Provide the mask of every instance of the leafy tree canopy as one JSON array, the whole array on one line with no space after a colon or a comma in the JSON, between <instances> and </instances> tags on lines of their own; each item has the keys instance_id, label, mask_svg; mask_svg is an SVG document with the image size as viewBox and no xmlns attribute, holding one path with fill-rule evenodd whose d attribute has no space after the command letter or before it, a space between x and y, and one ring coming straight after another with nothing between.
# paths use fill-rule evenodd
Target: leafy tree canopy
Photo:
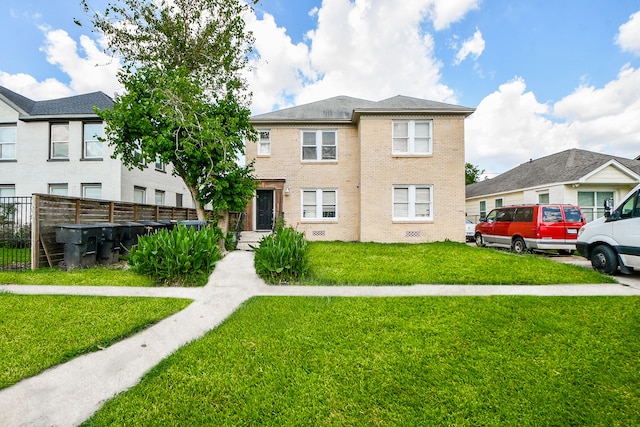
<instances>
[{"instance_id":1,"label":"leafy tree canopy","mask_svg":"<svg viewBox=\"0 0 640 427\"><path fill-rule=\"evenodd\" d=\"M474 165L470 163L465 163L465 184L467 185L478 182L481 176L485 171L484 169L480 171L479 167Z\"/></svg>"},{"instance_id":2,"label":"leafy tree canopy","mask_svg":"<svg viewBox=\"0 0 640 427\"><path fill-rule=\"evenodd\" d=\"M153 162L157 159L173 165L174 174L182 177L195 200L199 218L204 219L204 206L210 203L215 211L244 209L255 188L251 165L240 167L235 160L244 151L244 140L255 141L257 134L249 122L250 112L248 108L250 97L243 74L252 51L253 37L245 28L243 16L250 6L240 0L124 0L109 2L104 12L91 11L87 0L80 0L86 13L90 13L94 28L106 37L109 52L122 59L123 68L118 77L125 90L123 94L116 97L113 109L100 111L99 115L106 121L106 138L126 166L142 168L146 162Z\"/></svg>"}]
</instances>

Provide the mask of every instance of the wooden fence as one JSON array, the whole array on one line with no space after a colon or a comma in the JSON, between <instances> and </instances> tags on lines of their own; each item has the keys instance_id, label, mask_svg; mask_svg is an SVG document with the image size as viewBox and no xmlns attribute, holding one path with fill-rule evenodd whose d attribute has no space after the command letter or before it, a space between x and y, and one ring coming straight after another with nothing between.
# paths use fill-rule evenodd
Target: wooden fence
<instances>
[{"instance_id":1,"label":"wooden fence","mask_svg":"<svg viewBox=\"0 0 640 427\"><path fill-rule=\"evenodd\" d=\"M56 242L55 227L61 224L86 224L104 222L150 221L169 220L197 220L196 210L192 208L148 205L130 203L88 199L42 194L34 194L32 204L33 210L32 215L33 219L31 265L33 269L46 266L53 267L58 265L64 258L64 245Z\"/></svg>"}]
</instances>

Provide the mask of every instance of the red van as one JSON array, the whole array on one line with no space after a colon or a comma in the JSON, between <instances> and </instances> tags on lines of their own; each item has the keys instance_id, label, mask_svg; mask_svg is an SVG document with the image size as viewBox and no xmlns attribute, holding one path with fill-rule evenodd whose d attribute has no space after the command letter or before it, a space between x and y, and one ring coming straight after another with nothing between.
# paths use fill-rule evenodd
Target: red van
<instances>
[{"instance_id":1,"label":"red van","mask_svg":"<svg viewBox=\"0 0 640 427\"><path fill-rule=\"evenodd\" d=\"M536 204L501 207L493 210L475 226L475 238L476 246L495 246L509 248L518 254L533 249L556 250L560 253L568 254L575 250L578 231L586 222L581 210L578 206L561 204Z\"/></svg>"}]
</instances>

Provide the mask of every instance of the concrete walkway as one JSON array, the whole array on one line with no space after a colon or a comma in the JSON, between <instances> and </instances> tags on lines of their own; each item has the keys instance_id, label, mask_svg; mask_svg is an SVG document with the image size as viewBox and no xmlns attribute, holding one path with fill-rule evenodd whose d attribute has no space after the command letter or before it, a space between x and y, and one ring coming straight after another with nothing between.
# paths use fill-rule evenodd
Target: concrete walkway
<instances>
[{"instance_id":1,"label":"concrete walkway","mask_svg":"<svg viewBox=\"0 0 640 427\"><path fill-rule=\"evenodd\" d=\"M640 295L640 287L617 284L589 285L522 286L431 285L361 287L325 287L267 286L253 271L253 252L230 252L218 265L204 288L57 287L47 286L0 285L0 291L24 294L66 294L122 296L176 297L194 299L193 304L132 337L119 342L104 350L79 357L0 391L0 426L75 426L87 419L109 399L138 383L144 374L183 345L202 336L219 324L245 301L253 296L361 296L374 297L397 296L478 296L501 295L580 296L627 296Z\"/></svg>"}]
</instances>

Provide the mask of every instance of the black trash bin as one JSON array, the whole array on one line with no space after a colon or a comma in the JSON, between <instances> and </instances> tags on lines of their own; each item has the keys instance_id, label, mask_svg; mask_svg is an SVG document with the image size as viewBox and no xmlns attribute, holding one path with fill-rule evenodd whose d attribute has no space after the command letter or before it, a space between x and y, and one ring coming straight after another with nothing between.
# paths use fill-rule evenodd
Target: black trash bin
<instances>
[{"instance_id":1,"label":"black trash bin","mask_svg":"<svg viewBox=\"0 0 640 427\"><path fill-rule=\"evenodd\" d=\"M126 228L123 224L117 223L106 222L95 224L101 227L102 232L101 239L98 245L97 262L104 265L117 263L119 259L121 242Z\"/></svg>"},{"instance_id":2,"label":"black trash bin","mask_svg":"<svg viewBox=\"0 0 640 427\"><path fill-rule=\"evenodd\" d=\"M145 230L144 234L146 235L153 234L159 230L163 228L166 228L166 225L154 221L140 220L139 223L143 225Z\"/></svg>"},{"instance_id":3,"label":"black trash bin","mask_svg":"<svg viewBox=\"0 0 640 427\"><path fill-rule=\"evenodd\" d=\"M121 247L120 252L122 255L127 256L131 248L138 243L138 236L145 234L146 230L145 225L139 222L134 222L128 221L119 223L124 226L124 230L120 246Z\"/></svg>"},{"instance_id":4,"label":"black trash bin","mask_svg":"<svg viewBox=\"0 0 640 427\"><path fill-rule=\"evenodd\" d=\"M56 237L56 242L64 244L64 260L61 266L67 270L71 270L81 268L86 268L94 266L96 262L98 246L102 235L102 228L95 224L58 224L55 229Z\"/></svg>"},{"instance_id":5,"label":"black trash bin","mask_svg":"<svg viewBox=\"0 0 640 427\"><path fill-rule=\"evenodd\" d=\"M208 226L208 222L203 220L180 220L177 225L180 225L185 226L190 228L194 228L198 231Z\"/></svg>"},{"instance_id":6,"label":"black trash bin","mask_svg":"<svg viewBox=\"0 0 640 427\"><path fill-rule=\"evenodd\" d=\"M173 228L177 225L177 221L175 220L160 220L157 222L165 226L165 228L169 231L173 230Z\"/></svg>"}]
</instances>

